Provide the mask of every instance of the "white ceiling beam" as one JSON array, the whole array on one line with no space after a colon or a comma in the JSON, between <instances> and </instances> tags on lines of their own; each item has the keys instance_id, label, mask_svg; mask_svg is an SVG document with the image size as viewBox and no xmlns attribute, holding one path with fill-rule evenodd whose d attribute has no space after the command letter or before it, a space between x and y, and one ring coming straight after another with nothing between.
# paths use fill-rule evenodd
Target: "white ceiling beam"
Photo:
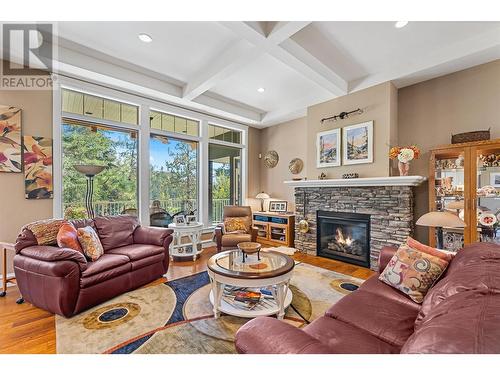
<instances>
[{"instance_id":1,"label":"white ceiling beam","mask_svg":"<svg viewBox=\"0 0 500 375\"><path fill-rule=\"evenodd\" d=\"M222 22L222 24L263 51L271 55L290 67L336 96L345 95L349 84L302 48L300 52L300 58L276 43L284 37L285 33L278 33L274 39L269 39L244 22ZM288 48L292 48L291 43L288 42ZM299 48L294 48L296 53ZM280 29L286 27L281 25ZM313 61L313 65L308 65Z\"/></svg>"},{"instance_id":2,"label":"white ceiling beam","mask_svg":"<svg viewBox=\"0 0 500 375\"><path fill-rule=\"evenodd\" d=\"M416 83L422 81L414 78L420 73L424 74L428 71L445 64L453 65L458 64L469 57L482 52L488 52L491 56L500 55L500 27L470 38L461 40L455 43L449 44L442 48L430 51L428 56L424 56L410 64L389 66L385 71L378 74L371 75L349 83L349 92L358 91L384 82L397 80L403 77L413 76Z\"/></svg>"},{"instance_id":3,"label":"white ceiling beam","mask_svg":"<svg viewBox=\"0 0 500 375\"><path fill-rule=\"evenodd\" d=\"M310 24L311 24L311 21L298 21L294 22L282 21L278 21L274 26L267 36L267 39L275 44L279 44L288 39L296 33Z\"/></svg>"},{"instance_id":4,"label":"white ceiling beam","mask_svg":"<svg viewBox=\"0 0 500 375\"><path fill-rule=\"evenodd\" d=\"M230 120L248 124L259 124L262 116L262 111L249 108L243 104L239 106L233 102L229 104L224 100L217 98L198 102L182 99L182 87L155 77L153 73L147 74L129 69L110 62L109 56L99 59L94 56L90 56L75 50L59 46L55 72L79 79L136 94L149 98L171 103L186 108L190 108Z\"/></svg>"},{"instance_id":5,"label":"white ceiling beam","mask_svg":"<svg viewBox=\"0 0 500 375\"><path fill-rule=\"evenodd\" d=\"M209 90L241 68L255 59L262 54L257 48L250 45L244 40L239 40L219 55L210 63L204 66L198 74L189 81L184 88L183 93L183 98L187 100L192 100Z\"/></svg>"}]
</instances>

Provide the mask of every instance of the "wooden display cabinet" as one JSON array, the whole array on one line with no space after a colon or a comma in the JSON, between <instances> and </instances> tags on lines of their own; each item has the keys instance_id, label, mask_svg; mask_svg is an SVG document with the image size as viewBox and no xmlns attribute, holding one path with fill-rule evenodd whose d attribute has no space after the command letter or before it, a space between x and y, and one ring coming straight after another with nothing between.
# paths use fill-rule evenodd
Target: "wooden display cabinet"
<instances>
[{"instance_id":1,"label":"wooden display cabinet","mask_svg":"<svg viewBox=\"0 0 500 375\"><path fill-rule=\"evenodd\" d=\"M462 229L444 228L445 236L445 249L458 250L464 244L480 241L500 243L500 138L495 140L474 142L440 146L432 149L430 153L429 191L429 211L436 211L447 210L460 216L466 222L466 227ZM431 228L429 232L429 243L434 247L436 243L435 230Z\"/></svg>"},{"instance_id":2,"label":"wooden display cabinet","mask_svg":"<svg viewBox=\"0 0 500 375\"><path fill-rule=\"evenodd\" d=\"M258 229L257 236L257 241L263 245L268 246L281 246L294 247L294 238L295 216L292 214L283 214L271 212L255 212L253 215L253 226Z\"/></svg>"}]
</instances>

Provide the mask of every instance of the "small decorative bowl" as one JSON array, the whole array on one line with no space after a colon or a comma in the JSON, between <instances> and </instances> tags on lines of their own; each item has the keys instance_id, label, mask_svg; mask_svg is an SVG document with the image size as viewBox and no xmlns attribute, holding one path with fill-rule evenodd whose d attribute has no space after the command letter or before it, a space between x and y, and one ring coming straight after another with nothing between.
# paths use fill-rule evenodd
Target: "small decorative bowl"
<instances>
[{"instance_id":1,"label":"small decorative bowl","mask_svg":"<svg viewBox=\"0 0 500 375\"><path fill-rule=\"evenodd\" d=\"M359 174L357 173L345 173L347 174L343 174L342 177L344 179L350 179L359 178Z\"/></svg>"}]
</instances>

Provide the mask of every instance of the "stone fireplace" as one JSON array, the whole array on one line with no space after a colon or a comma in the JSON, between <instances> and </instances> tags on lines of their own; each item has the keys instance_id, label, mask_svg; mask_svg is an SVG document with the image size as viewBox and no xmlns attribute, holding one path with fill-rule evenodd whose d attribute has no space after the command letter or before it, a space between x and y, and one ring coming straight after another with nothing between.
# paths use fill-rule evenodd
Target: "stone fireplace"
<instances>
[{"instance_id":1,"label":"stone fireplace","mask_svg":"<svg viewBox=\"0 0 500 375\"><path fill-rule=\"evenodd\" d=\"M351 179L287 181L286 184L295 188L295 248L312 255L323 256L369 267L377 271L379 251L386 245L399 246L413 233L414 220L413 215L414 194L413 188L426 180L420 176L405 176L403 177L366 178ZM309 230L306 234L299 232L298 223L305 217L309 224ZM345 220L350 216L351 223ZM342 234L336 231L340 227ZM325 239L320 238L326 233Z\"/></svg>"},{"instance_id":2,"label":"stone fireplace","mask_svg":"<svg viewBox=\"0 0 500 375\"><path fill-rule=\"evenodd\" d=\"M317 210L317 255L350 263L366 267L370 267L370 215L365 214L340 212Z\"/></svg>"}]
</instances>

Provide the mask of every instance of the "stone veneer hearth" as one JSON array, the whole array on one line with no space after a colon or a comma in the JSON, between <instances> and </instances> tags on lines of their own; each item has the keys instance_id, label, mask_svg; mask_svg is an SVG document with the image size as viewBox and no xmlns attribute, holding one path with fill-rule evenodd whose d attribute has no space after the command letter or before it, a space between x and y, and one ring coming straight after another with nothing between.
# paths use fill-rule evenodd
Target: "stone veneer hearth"
<instances>
[{"instance_id":1,"label":"stone veneer hearth","mask_svg":"<svg viewBox=\"0 0 500 375\"><path fill-rule=\"evenodd\" d=\"M295 210L296 217L295 248L316 256L316 210L363 213L370 214L370 269L377 270L379 253L383 246L388 245L397 246L404 242L408 235L412 235L414 223L413 212L414 198L413 187L426 179L419 176L420 180L412 185L380 186L317 186L314 181L310 181L312 186L299 186L306 185L306 181L302 184L295 182L289 182L290 185L295 186ZM302 234L298 229L298 223L303 219L304 207L304 191L306 195L306 215L310 228L308 233Z\"/></svg>"}]
</instances>

